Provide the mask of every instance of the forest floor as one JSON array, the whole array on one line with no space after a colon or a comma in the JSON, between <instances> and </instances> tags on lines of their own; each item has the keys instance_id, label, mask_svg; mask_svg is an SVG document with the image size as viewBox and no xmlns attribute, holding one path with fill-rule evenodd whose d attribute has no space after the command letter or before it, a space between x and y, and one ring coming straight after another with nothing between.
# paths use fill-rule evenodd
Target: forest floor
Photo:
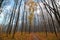
<instances>
[{"instance_id":1,"label":"forest floor","mask_svg":"<svg viewBox=\"0 0 60 40\"><path fill-rule=\"evenodd\" d=\"M16 32L13 38L12 35L13 34L6 34L4 33L0 34L0 40L60 40L60 33L57 33L57 38L55 34L55 33L48 32L46 36L46 32L41 32L31 33L33 32L29 33L25 32L19 33L21 32Z\"/></svg>"}]
</instances>

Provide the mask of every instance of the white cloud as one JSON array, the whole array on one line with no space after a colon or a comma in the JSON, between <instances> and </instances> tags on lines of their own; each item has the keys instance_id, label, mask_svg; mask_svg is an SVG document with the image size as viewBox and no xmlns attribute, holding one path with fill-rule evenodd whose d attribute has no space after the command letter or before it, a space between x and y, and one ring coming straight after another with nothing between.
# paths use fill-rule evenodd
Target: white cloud
<instances>
[{"instance_id":1,"label":"white cloud","mask_svg":"<svg viewBox=\"0 0 60 40\"><path fill-rule=\"evenodd\" d=\"M2 12L0 15L0 25L2 23L4 16L4 14Z\"/></svg>"}]
</instances>

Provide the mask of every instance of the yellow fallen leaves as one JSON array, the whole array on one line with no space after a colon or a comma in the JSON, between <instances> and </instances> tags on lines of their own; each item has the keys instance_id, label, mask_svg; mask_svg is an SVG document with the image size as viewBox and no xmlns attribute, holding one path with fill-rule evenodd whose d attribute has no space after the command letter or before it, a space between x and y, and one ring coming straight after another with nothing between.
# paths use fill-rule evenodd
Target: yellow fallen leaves
<instances>
[{"instance_id":1,"label":"yellow fallen leaves","mask_svg":"<svg viewBox=\"0 0 60 40\"><path fill-rule=\"evenodd\" d=\"M55 37L57 36L53 33L48 32L47 35L47 37L45 33L46 32L40 32L30 33L30 34L27 32L21 32L23 33L19 32L16 32L14 36L14 37L13 39L10 33L7 37L7 34L4 33L0 35L0 39L3 40L36 40L34 39L39 40L60 40L60 33L56 33L58 34L58 37Z\"/></svg>"}]
</instances>

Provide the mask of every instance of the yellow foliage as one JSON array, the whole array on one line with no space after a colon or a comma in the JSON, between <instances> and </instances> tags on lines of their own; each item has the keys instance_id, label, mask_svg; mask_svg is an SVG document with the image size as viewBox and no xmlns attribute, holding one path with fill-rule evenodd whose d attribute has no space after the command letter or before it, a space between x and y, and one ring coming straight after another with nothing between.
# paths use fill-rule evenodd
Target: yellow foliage
<instances>
[{"instance_id":1,"label":"yellow foliage","mask_svg":"<svg viewBox=\"0 0 60 40\"><path fill-rule=\"evenodd\" d=\"M26 4L28 7L29 5L29 9L30 15L28 17L30 23L32 24L34 17L34 10L36 5L37 7L37 2L36 4L33 0L29 0Z\"/></svg>"}]
</instances>

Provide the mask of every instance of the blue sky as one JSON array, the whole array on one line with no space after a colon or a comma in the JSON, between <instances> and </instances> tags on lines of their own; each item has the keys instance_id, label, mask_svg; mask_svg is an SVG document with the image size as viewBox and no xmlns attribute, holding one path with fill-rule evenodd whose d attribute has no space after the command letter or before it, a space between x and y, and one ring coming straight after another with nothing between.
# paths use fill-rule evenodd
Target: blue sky
<instances>
[{"instance_id":1,"label":"blue sky","mask_svg":"<svg viewBox=\"0 0 60 40\"><path fill-rule=\"evenodd\" d=\"M10 16L13 9L14 6L15 8L15 1L13 0L4 0L2 4L2 11L0 15L0 24L7 24L8 22L8 20ZM24 0L21 2L20 13L20 17L21 19L23 15L22 14L24 10L24 1L26 0ZM19 2L18 5L16 5L18 9L19 4ZM22 1L20 0L17 2ZM22 20L18 22L20 22L23 20L19 19ZM7 18L6 20L4 19ZM22 10L23 10L23 11L22 12ZM6 21L7 21L7 22L6 23Z\"/></svg>"},{"instance_id":2,"label":"blue sky","mask_svg":"<svg viewBox=\"0 0 60 40\"><path fill-rule=\"evenodd\" d=\"M0 15L0 24L7 24L9 21L9 19L13 9L13 7L16 7L15 3L16 4L14 0L4 0L2 4L2 11ZM20 24L22 22L21 18L22 20L22 16L24 9L24 1L26 0L24 0L21 2L20 13L20 22L19 20ZM17 6L18 9L18 7L20 4L19 5L20 1ZM37 0L33 0L36 2L37 2ZM5 18L7 18L6 20L5 22ZM39 2L40 2L40 1L39 0ZM39 13L39 10L38 11Z\"/></svg>"},{"instance_id":3,"label":"blue sky","mask_svg":"<svg viewBox=\"0 0 60 40\"><path fill-rule=\"evenodd\" d=\"M10 14L12 9L14 5L14 0L4 0L2 4L2 11L0 15L0 23L1 25L4 21L5 16Z\"/></svg>"}]
</instances>

